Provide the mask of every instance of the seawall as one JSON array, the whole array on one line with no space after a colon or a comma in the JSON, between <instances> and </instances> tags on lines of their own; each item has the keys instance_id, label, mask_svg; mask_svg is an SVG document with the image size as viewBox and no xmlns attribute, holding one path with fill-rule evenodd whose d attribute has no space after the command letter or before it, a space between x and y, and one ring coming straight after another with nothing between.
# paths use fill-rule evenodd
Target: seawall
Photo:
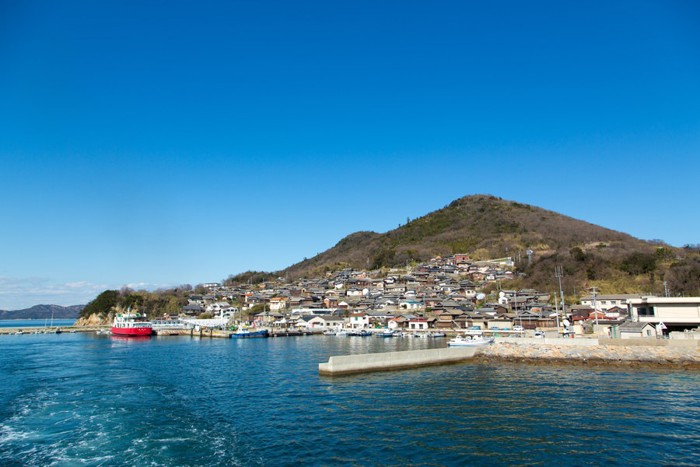
<instances>
[{"instance_id":1,"label":"seawall","mask_svg":"<svg viewBox=\"0 0 700 467\"><path fill-rule=\"evenodd\" d=\"M470 362L495 364L510 362L541 364L629 366L637 366L693 370L700 370L700 341L696 340L639 339L635 340L607 339L555 339L500 338L492 345L477 347L436 349L341 356L332 356L327 363L319 363L319 374L327 376L345 375L370 372L399 370L427 366Z\"/></svg>"},{"instance_id":2,"label":"seawall","mask_svg":"<svg viewBox=\"0 0 700 467\"><path fill-rule=\"evenodd\" d=\"M630 366L646 366L691 369L700 369L700 349L698 341L652 340L627 341L618 339L500 339L493 345L482 348L474 360L478 362L497 362L508 361L541 364L553 363L571 365L587 365L592 364Z\"/></svg>"},{"instance_id":3,"label":"seawall","mask_svg":"<svg viewBox=\"0 0 700 467\"><path fill-rule=\"evenodd\" d=\"M330 356L328 363L319 363L319 374L326 376L335 376L369 372L388 371L420 367L458 363L466 361L474 357L477 351L476 347L465 347L461 348L448 348L366 354L339 356Z\"/></svg>"}]
</instances>

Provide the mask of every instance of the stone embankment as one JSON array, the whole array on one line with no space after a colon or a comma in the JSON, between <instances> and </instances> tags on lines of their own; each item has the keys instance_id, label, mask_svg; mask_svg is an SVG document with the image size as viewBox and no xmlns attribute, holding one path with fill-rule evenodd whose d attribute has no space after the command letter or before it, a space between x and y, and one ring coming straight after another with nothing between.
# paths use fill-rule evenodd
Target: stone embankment
<instances>
[{"instance_id":1,"label":"stone embankment","mask_svg":"<svg viewBox=\"0 0 700 467\"><path fill-rule=\"evenodd\" d=\"M508 361L541 364L559 363L569 365L587 365L592 364L634 366L647 366L692 369L700 369L700 350L694 341L674 343L667 345L633 345L607 344L603 343L590 345L573 345L549 343L528 343L504 342L500 341L490 346L481 348L473 360L484 362Z\"/></svg>"}]
</instances>

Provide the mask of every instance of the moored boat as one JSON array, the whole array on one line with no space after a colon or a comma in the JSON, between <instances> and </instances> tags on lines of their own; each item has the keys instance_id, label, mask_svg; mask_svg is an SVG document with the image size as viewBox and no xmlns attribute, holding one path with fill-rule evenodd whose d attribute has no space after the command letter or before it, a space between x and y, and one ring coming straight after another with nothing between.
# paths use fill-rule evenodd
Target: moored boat
<instances>
[{"instance_id":1,"label":"moored boat","mask_svg":"<svg viewBox=\"0 0 700 467\"><path fill-rule=\"evenodd\" d=\"M125 313L120 313L115 316L113 324L111 328L111 334L121 336L150 336L153 331L151 322L147 320L146 316L139 313L134 313L129 312Z\"/></svg>"},{"instance_id":2,"label":"moored boat","mask_svg":"<svg viewBox=\"0 0 700 467\"><path fill-rule=\"evenodd\" d=\"M383 330L377 333L376 335L377 337L386 338L392 338L397 336L400 334L390 329L383 329Z\"/></svg>"},{"instance_id":3,"label":"moored boat","mask_svg":"<svg viewBox=\"0 0 700 467\"><path fill-rule=\"evenodd\" d=\"M448 342L448 346L455 346L459 347L464 346L483 346L491 344L494 342L494 338L485 338L481 336L474 337L470 338L470 337L457 336Z\"/></svg>"},{"instance_id":4,"label":"moored boat","mask_svg":"<svg viewBox=\"0 0 700 467\"><path fill-rule=\"evenodd\" d=\"M269 331L266 329L252 331L248 329L239 328L228 337L233 338L265 338L269 337Z\"/></svg>"}]
</instances>

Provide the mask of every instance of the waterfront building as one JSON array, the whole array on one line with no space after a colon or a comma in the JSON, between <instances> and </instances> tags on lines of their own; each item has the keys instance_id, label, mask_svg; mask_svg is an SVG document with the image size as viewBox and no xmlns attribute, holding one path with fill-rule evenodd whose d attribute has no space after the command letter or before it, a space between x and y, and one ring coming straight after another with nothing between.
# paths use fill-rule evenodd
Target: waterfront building
<instances>
[{"instance_id":1,"label":"waterfront building","mask_svg":"<svg viewBox=\"0 0 700 467\"><path fill-rule=\"evenodd\" d=\"M633 322L650 323L657 325L663 325L668 331L680 331L700 327L700 297L642 297L629 299L627 303L630 317Z\"/></svg>"}]
</instances>

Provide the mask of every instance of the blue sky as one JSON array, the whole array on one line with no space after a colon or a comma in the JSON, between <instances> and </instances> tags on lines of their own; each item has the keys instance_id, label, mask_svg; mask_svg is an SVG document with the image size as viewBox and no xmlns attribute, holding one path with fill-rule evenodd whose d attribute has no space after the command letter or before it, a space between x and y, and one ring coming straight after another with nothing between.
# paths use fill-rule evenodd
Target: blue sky
<instances>
[{"instance_id":1,"label":"blue sky","mask_svg":"<svg viewBox=\"0 0 700 467\"><path fill-rule=\"evenodd\" d=\"M469 194L486 193L549 209L645 239L660 239L677 246L699 242L700 169L700 7L693 1L568 2L360 1L309 2L265 1L0 1L0 309L15 309L40 303L84 304L102 290L127 285L150 288L215 281L246 270L278 270L325 250L347 235L358 230L387 231Z\"/></svg>"}]
</instances>

